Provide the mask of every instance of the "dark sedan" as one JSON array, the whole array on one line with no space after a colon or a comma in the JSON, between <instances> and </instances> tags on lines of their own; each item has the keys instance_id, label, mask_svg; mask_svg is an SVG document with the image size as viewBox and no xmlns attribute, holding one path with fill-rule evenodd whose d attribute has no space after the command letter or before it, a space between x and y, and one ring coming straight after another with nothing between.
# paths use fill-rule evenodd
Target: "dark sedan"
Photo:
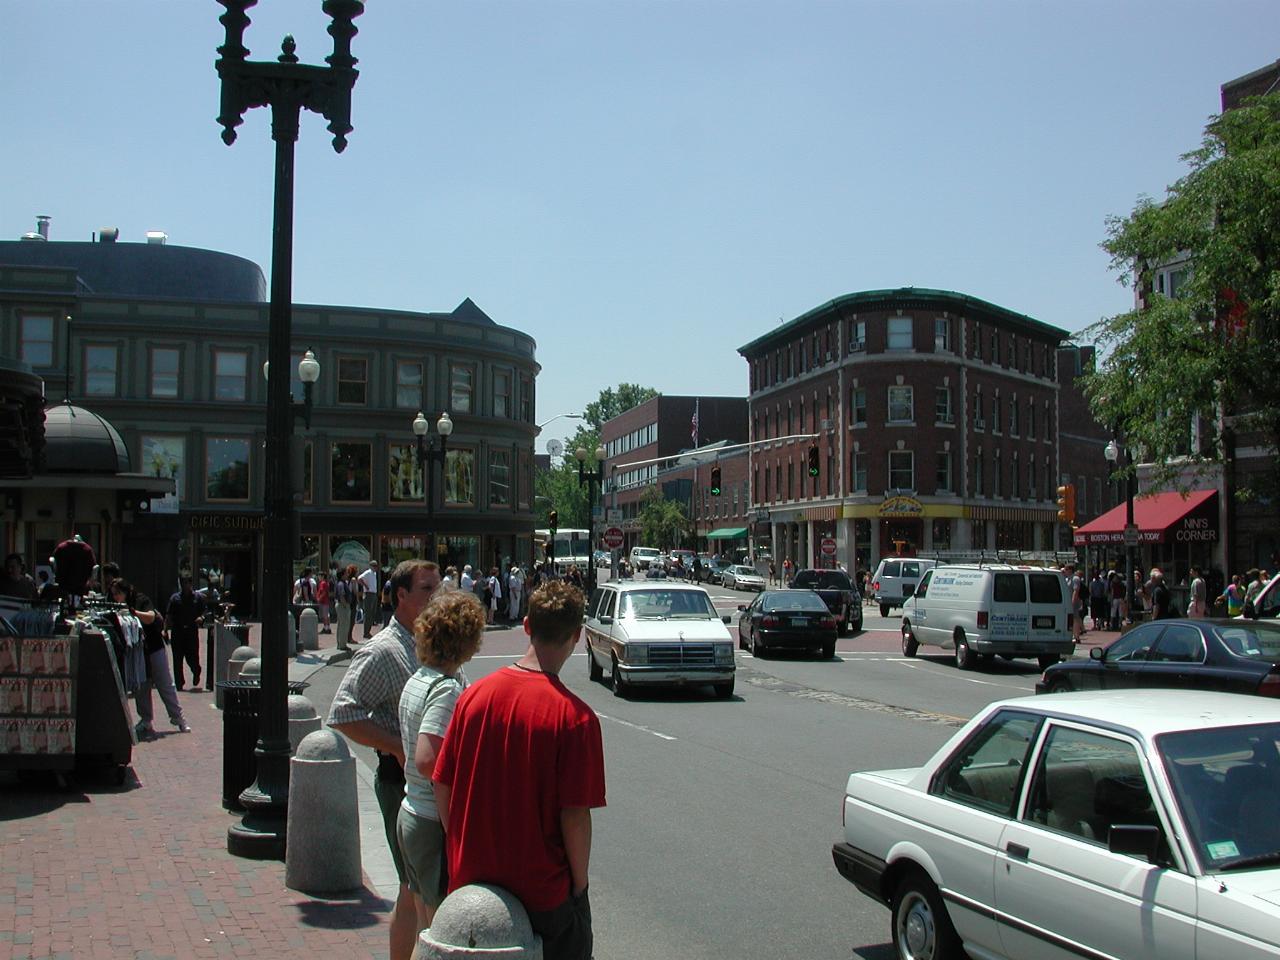
<instances>
[{"instance_id":1,"label":"dark sedan","mask_svg":"<svg viewBox=\"0 0 1280 960\"><path fill-rule=\"evenodd\" d=\"M1106 648L1096 647L1090 650L1090 659L1061 662L1046 669L1036 688L1036 693L1053 693L1080 690L1169 687L1280 696L1280 624L1236 619L1168 619L1142 624L1130 630Z\"/></svg>"},{"instance_id":2,"label":"dark sedan","mask_svg":"<svg viewBox=\"0 0 1280 960\"><path fill-rule=\"evenodd\" d=\"M738 626L740 648L749 649L757 656L765 656L770 649L817 649L826 660L834 657L837 634L836 619L820 596L810 590L765 590L750 605L741 605Z\"/></svg>"}]
</instances>

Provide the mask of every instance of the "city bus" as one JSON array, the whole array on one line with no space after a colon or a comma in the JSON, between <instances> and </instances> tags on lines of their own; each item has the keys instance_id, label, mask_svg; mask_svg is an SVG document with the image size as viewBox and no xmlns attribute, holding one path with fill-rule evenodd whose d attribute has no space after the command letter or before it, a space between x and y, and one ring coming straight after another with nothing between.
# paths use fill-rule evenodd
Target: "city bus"
<instances>
[{"instance_id":1,"label":"city bus","mask_svg":"<svg viewBox=\"0 0 1280 960\"><path fill-rule=\"evenodd\" d=\"M592 551L588 529L560 528L555 531L554 546L555 568L558 574L566 573L570 565L576 564L585 577L591 565ZM534 530L534 541L535 559L540 563L544 556L543 545L551 539L551 530L543 528Z\"/></svg>"}]
</instances>

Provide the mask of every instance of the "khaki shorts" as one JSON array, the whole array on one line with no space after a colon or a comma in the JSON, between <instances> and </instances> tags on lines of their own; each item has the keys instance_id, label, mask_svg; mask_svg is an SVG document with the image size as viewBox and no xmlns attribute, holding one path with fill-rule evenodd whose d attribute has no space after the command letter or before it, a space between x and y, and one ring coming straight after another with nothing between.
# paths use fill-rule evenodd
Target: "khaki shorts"
<instances>
[{"instance_id":1,"label":"khaki shorts","mask_svg":"<svg viewBox=\"0 0 1280 960\"><path fill-rule=\"evenodd\" d=\"M443 898L446 872L444 866L444 832L440 821L410 813L401 806L397 821L397 835L405 869L405 882L429 907L437 907Z\"/></svg>"}]
</instances>

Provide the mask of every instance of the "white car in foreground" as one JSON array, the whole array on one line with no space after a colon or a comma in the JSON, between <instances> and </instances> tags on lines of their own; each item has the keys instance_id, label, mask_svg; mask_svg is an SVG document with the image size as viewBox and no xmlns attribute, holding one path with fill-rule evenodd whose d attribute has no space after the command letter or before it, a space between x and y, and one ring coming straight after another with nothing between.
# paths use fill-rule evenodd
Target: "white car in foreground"
<instances>
[{"instance_id":1,"label":"white car in foreground","mask_svg":"<svg viewBox=\"0 0 1280 960\"><path fill-rule=\"evenodd\" d=\"M848 780L843 810L844 840L832 849L837 870L864 893L890 906L894 955L905 960L971 958L1167 960L1276 957L1280 952L1280 704L1263 698L1186 690L1146 690L1075 694L1004 701L987 706L921 768L855 773Z\"/></svg>"}]
</instances>

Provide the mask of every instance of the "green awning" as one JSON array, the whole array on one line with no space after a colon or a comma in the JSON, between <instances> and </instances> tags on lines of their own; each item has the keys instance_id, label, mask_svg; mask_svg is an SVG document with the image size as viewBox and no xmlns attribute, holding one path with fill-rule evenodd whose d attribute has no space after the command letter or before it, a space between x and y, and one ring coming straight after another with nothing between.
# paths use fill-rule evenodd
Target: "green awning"
<instances>
[{"instance_id":1,"label":"green awning","mask_svg":"<svg viewBox=\"0 0 1280 960\"><path fill-rule=\"evenodd\" d=\"M706 535L706 539L735 539L745 537L747 533L747 527L739 527L735 528L717 528Z\"/></svg>"}]
</instances>

